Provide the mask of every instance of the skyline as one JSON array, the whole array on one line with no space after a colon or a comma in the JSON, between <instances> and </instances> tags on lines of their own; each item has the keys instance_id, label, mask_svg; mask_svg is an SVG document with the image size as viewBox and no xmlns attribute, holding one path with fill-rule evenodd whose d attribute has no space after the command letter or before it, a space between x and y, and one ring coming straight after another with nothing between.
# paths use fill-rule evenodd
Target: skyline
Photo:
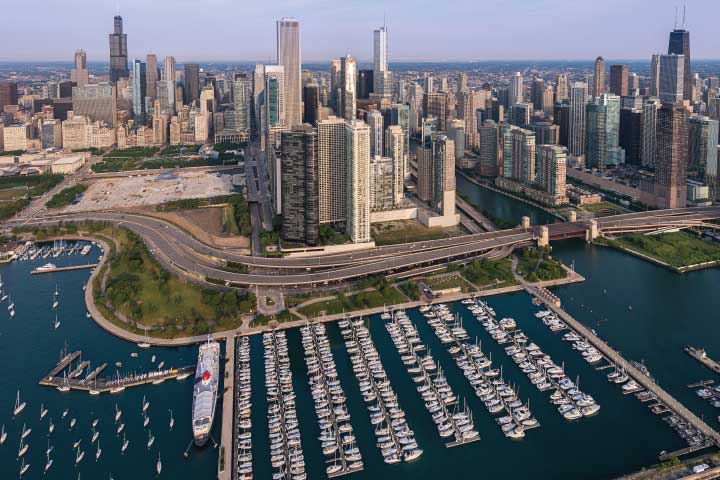
<instances>
[{"instance_id":1,"label":"skyline","mask_svg":"<svg viewBox=\"0 0 720 480\"><path fill-rule=\"evenodd\" d=\"M279 1L270 6L246 5L241 9L229 0L209 0L203 9L197 8L197 3L183 0L170 3L164 0L143 5L139 0L124 0L120 9L128 39L128 58L143 58L148 53L175 56L179 61L234 62L275 60L274 23L283 16L294 16L301 23L301 38L305 63L323 62L349 53L362 62L372 60L372 31L382 25L385 15L388 32L388 58L390 62L460 61L588 60L600 55L607 59L644 59L667 48L667 31L674 27L675 2L639 0L629 7L619 0L611 0L602 6L584 2L574 7L572 12L563 11L561 0L513 0L509 2L494 0L481 6L462 0L438 9L425 0L420 0L418 8L409 10L406 0L387 5L377 0L362 2L351 0L340 5L325 0ZM109 2L100 8L88 0L69 0L60 5L47 5L40 0L29 0L22 10L12 10L6 33L9 37L18 36L25 38L22 52L0 52L0 61L69 61L77 48L84 48L90 62L107 61L107 35L111 32L115 6ZM690 32L694 59L712 60L720 57L711 22L697 21L701 18L713 18L720 13L720 3L703 0L692 5L688 11L686 27ZM69 14L80 9L85 12L82 29L68 30ZM219 17L239 19L212 31L212 35L203 35L201 25L212 25ZM67 41L46 42L42 36L27 36L27 24L41 27L46 36ZM46 24L33 13L40 7L52 21ZM442 41L426 41L436 33L430 28L441 29ZM682 22L682 9L677 22Z\"/></svg>"}]
</instances>

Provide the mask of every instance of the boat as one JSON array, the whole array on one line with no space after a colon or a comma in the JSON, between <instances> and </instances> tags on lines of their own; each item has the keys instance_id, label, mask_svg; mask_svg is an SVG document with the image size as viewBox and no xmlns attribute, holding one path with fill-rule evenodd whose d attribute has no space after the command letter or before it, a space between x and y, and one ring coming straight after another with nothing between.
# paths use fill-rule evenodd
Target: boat
<instances>
[{"instance_id":1,"label":"boat","mask_svg":"<svg viewBox=\"0 0 720 480\"><path fill-rule=\"evenodd\" d=\"M172 414L172 410L170 410L170 417L169 426L170 430L172 430L174 426L174 419Z\"/></svg>"},{"instance_id":2,"label":"boat","mask_svg":"<svg viewBox=\"0 0 720 480\"><path fill-rule=\"evenodd\" d=\"M199 447L204 446L210 435L214 418L217 399L220 345L215 341L209 339L206 343L200 346L193 390L192 421L194 442Z\"/></svg>"},{"instance_id":3,"label":"boat","mask_svg":"<svg viewBox=\"0 0 720 480\"><path fill-rule=\"evenodd\" d=\"M164 366L164 361L161 361L158 365L158 369L162 369Z\"/></svg>"},{"instance_id":4,"label":"boat","mask_svg":"<svg viewBox=\"0 0 720 480\"><path fill-rule=\"evenodd\" d=\"M62 417L63 420L67 415L69 413L69 409L65 409L63 412Z\"/></svg>"},{"instance_id":5,"label":"boat","mask_svg":"<svg viewBox=\"0 0 720 480\"><path fill-rule=\"evenodd\" d=\"M137 343L137 347L143 349L147 349L151 346L148 341L149 339L147 334L147 330L145 330L145 340Z\"/></svg>"},{"instance_id":6,"label":"boat","mask_svg":"<svg viewBox=\"0 0 720 480\"><path fill-rule=\"evenodd\" d=\"M4 423L2 426L2 430L0 433L0 445L2 445L5 441L7 437L7 432L5 432Z\"/></svg>"},{"instance_id":7,"label":"boat","mask_svg":"<svg viewBox=\"0 0 720 480\"><path fill-rule=\"evenodd\" d=\"M25 454L27 451L29 447L29 445L24 443L24 439L22 438L21 437L20 444L20 445L18 453L18 458L22 458Z\"/></svg>"},{"instance_id":8,"label":"boat","mask_svg":"<svg viewBox=\"0 0 720 480\"><path fill-rule=\"evenodd\" d=\"M146 415L144 415L143 427L146 428L148 425L150 420L148 416Z\"/></svg>"},{"instance_id":9,"label":"boat","mask_svg":"<svg viewBox=\"0 0 720 480\"><path fill-rule=\"evenodd\" d=\"M80 254L83 255L87 255L90 251L92 247L90 246L92 245L86 245L81 249Z\"/></svg>"},{"instance_id":10,"label":"boat","mask_svg":"<svg viewBox=\"0 0 720 480\"><path fill-rule=\"evenodd\" d=\"M64 377L63 384L57 387L57 390L61 392L66 392L70 391L69 381L66 372L64 372ZM63 419L67 414L68 410L65 410L63 414Z\"/></svg>"},{"instance_id":11,"label":"boat","mask_svg":"<svg viewBox=\"0 0 720 480\"><path fill-rule=\"evenodd\" d=\"M61 324L58 318L56 313L54 324L54 329L58 329Z\"/></svg>"},{"instance_id":12,"label":"boat","mask_svg":"<svg viewBox=\"0 0 720 480\"><path fill-rule=\"evenodd\" d=\"M56 284L56 288L54 293L53 302L52 308L55 309L59 306L59 302L58 299L59 293Z\"/></svg>"},{"instance_id":13,"label":"boat","mask_svg":"<svg viewBox=\"0 0 720 480\"><path fill-rule=\"evenodd\" d=\"M33 270L32 273L41 273L53 271L57 269L56 265L52 263L48 263L44 265Z\"/></svg>"},{"instance_id":14,"label":"boat","mask_svg":"<svg viewBox=\"0 0 720 480\"><path fill-rule=\"evenodd\" d=\"M155 438L152 434L150 430L147 444L147 448L150 449L152 446L154 442Z\"/></svg>"},{"instance_id":15,"label":"boat","mask_svg":"<svg viewBox=\"0 0 720 480\"><path fill-rule=\"evenodd\" d=\"M94 444L97 439L98 441L99 433L99 432L94 429L94 427L93 426L93 431L91 439L91 445L93 442Z\"/></svg>"},{"instance_id":16,"label":"boat","mask_svg":"<svg viewBox=\"0 0 720 480\"><path fill-rule=\"evenodd\" d=\"M118 407L116 402L115 409L116 410L115 417L115 422L118 422L122 414L122 412Z\"/></svg>"},{"instance_id":17,"label":"boat","mask_svg":"<svg viewBox=\"0 0 720 480\"><path fill-rule=\"evenodd\" d=\"M145 413L149 407L149 403L146 399L144 395L143 397L142 404L142 412Z\"/></svg>"},{"instance_id":18,"label":"boat","mask_svg":"<svg viewBox=\"0 0 720 480\"><path fill-rule=\"evenodd\" d=\"M100 447L100 443L98 439L98 441L96 453L96 462L100 457L102 453L102 449Z\"/></svg>"},{"instance_id":19,"label":"boat","mask_svg":"<svg viewBox=\"0 0 720 480\"><path fill-rule=\"evenodd\" d=\"M156 359L156 356L153 354L151 358L151 363L155 363Z\"/></svg>"},{"instance_id":20,"label":"boat","mask_svg":"<svg viewBox=\"0 0 720 480\"><path fill-rule=\"evenodd\" d=\"M138 358L139 354L137 352L133 352L129 355L133 358Z\"/></svg>"},{"instance_id":21,"label":"boat","mask_svg":"<svg viewBox=\"0 0 720 480\"><path fill-rule=\"evenodd\" d=\"M84 457L84 451L78 449L76 456L75 463L76 465L80 463Z\"/></svg>"},{"instance_id":22,"label":"boat","mask_svg":"<svg viewBox=\"0 0 720 480\"><path fill-rule=\"evenodd\" d=\"M25 439L31 432L31 429L26 429L26 425L24 423L21 435L21 439Z\"/></svg>"},{"instance_id":23,"label":"boat","mask_svg":"<svg viewBox=\"0 0 720 480\"><path fill-rule=\"evenodd\" d=\"M53 433L54 429L54 424L52 420L52 418L50 418L49 429L49 433Z\"/></svg>"},{"instance_id":24,"label":"boat","mask_svg":"<svg viewBox=\"0 0 720 480\"><path fill-rule=\"evenodd\" d=\"M42 420L47 414L49 410L44 408L44 404L41 403L40 416L40 420Z\"/></svg>"},{"instance_id":25,"label":"boat","mask_svg":"<svg viewBox=\"0 0 720 480\"><path fill-rule=\"evenodd\" d=\"M117 431L117 433L118 435L123 432L125 425L126 424L122 423L118 426Z\"/></svg>"},{"instance_id":26,"label":"boat","mask_svg":"<svg viewBox=\"0 0 720 480\"><path fill-rule=\"evenodd\" d=\"M72 418L70 422L70 429L71 429L75 426L76 422L76 419L74 418Z\"/></svg>"},{"instance_id":27,"label":"boat","mask_svg":"<svg viewBox=\"0 0 720 480\"><path fill-rule=\"evenodd\" d=\"M160 453L158 453L158 459L156 465L156 471L159 476L162 470L162 465L161 460Z\"/></svg>"},{"instance_id":28,"label":"boat","mask_svg":"<svg viewBox=\"0 0 720 480\"><path fill-rule=\"evenodd\" d=\"M185 379L189 377L192 373L193 372L185 372L180 374L176 377L177 382Z\"/></svg>"},{"instance_id":29,"label":"boat","mask_svg":"<svg viewBox=\"0 0 720 480\"><path fill-rule=\"evenodd\" d=\"M74 441L73 448L76 449L77 449L80 444L82 440L81 438L80 440L79 440L75 442Z\"/></svg>"},{"instance_id":30,"label":"boat","mask_svg":"<svg viewBox=\"0 0 720 480\"><path fill-rule=\"evenodd\" d=\"M121 453L125 454L124 453L127 449L130 441L126 440L125 434L123 432L123 443L121 449Z\"/></svg>"},{"instance_id":31,"label":"boat","mask_svg":"<svg viewBox=\"0 0 720 480\"><path fill-rule=\"evenodd\" d=\"M23 459L20 470L19 475L22 477L27 471L30 468L30 464L25 464Z\"/></svg>"},{"instance_id":32,"label":"boat","mask_svg":"<svg viewBox=\"0 0 720 480\"><path fill-rule=\"evenodd\" d=\"M9 300L8 311L10 311L14 310L14 303L11 299Z\"/></svg>"},{"instance_id":33,"label":"boat","mask_svg":"<svg viewBox=\"0 0 720 480\"><path fill-rule=\"evenodd\" d=\"M20 394L18 389L16 399L13 416L17 416L19 414L24 410L26 406L26 402L20 402Z\"/></svg>"},{"instance_id":34,"label":"boat","mask_svg":"<svg viewBox=\"0 0 720 480\"><path fill-rule=\"evenodd\" d=\"M45 464L44 472L46 472L49 470L53 463L53 459L50 458L49 453L47 453L46 456L47 460L46 461L46 466Z\"/></svg>"}]
</instances>

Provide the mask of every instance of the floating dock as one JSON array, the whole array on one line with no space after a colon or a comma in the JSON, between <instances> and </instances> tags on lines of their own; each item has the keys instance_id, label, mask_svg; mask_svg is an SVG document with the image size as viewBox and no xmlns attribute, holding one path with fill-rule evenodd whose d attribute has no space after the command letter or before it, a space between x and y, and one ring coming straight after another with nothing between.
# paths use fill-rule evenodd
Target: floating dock
<instances>
[{"instance_id":1,"label":"floating dock","mask_svg":"<svg viewBox=\"0 0 720 480\"><path fill-rule=\"evenodd\" d=\"M96 263L88 264L72 266L62 267L58 267L51 269L42 269L38 268L31 271L31 274L36 274L53 273L57 272L77 270L86 269L90 269L95 267L99 264Z\"/></svg>"},{"instance_id":2,"label":"floating dock","mask_svg":"<svg viewBox=\"0 0 720 480\"><path fill-rule=\"evenodd\" d=\"M76 351L69 354L66 354L51 371L46 375L49 377L54 377L64 370L75 360L81 355L81 351Z\"/></svg>"}]
</instances>

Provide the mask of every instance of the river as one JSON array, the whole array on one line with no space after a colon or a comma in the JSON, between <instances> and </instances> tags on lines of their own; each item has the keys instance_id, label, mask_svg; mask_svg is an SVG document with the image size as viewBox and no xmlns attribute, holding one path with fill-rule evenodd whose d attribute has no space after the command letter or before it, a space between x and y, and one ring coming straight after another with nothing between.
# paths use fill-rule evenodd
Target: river
<instances>
[{"instance_id":1,"label":"river","mask_svg":"<svg viewBox=\"0 0 720 480\"><path fill-rule=\"evenodd\" d=\"M49 478L116 478L152 478L159 451L163 460L163 477L183 479L216 477L217 450L192 450L188 461L181 457L190 440L191 383L187 381L130 389L118 395L91 396L74 392L63 394L36 383L55 363L65 341L94 363L123 361L125 370L153 368L149 357L154 354L168 365L194 364L197 349L190 347L141 351L137 361L130 357L136 346L114 338L86 318L81 289L88 276L88 270L31 276L28 262L0 266L0 274L16 304L17 316L9 320L4 304L0 308L0 361L5 368L0 383L0 418L9 433L8 440L0 449L0 478L14 478L18 474L17 448L23 421L33 429L27 458L32 466L25 478L41 478L47 444L47 419L39 421L40 402L48 406L57 428L50 438L55 449ZM548 401L549 392L539 393L462 305L453 305L472 337L477 336L496 365L503 365L505 379L517 386L541 424L520 441L508 440L468 386L446 350L417 311L408 312L457 393L470 404L481 441L448 450L441 441L379 317L369 318L369 326L383 363L424 455L413 463L387 466L382 461L337 325L328 325L328 333L366 470L349 476L354 479L405 478L424 480L447 476L460 479L497 478L608 479L656 462L659 451L684 447L680 438L632 395L625 395L590 366L558 335L552 334L532 314L538 310L525 292L489 298L498 315L514 317L528 336L565 368L602 406L597 416L567 423ZM720 358L720 323L715 312L720 311L720 271L716 269L678 275L634 257L576 240L554 243L552 252L587 278L586 282L555 288L565 308L630 359L643 360L663 387L717 429L717 410L685 386L690 382L718 377L683 352L685 344L706 348L713 357ZM310 480L326 478L299 331L288 332L290 353L304 453ZM256 479L270 479L262 339L258 335L251 338L253 419L253 466ZM501 219L518 224L522 215L530 215L533 224L553 221L546 212L481 188L458 177L458 189L474 202ZM122 412L131 449L122 457L113 419L116 401ZM150 427L157 440L148 452L140 405L144 394L150 401ZM91 420L98 417L103 455L95 462L95 446L90 447ZM52 293L57 283L60 288L60 329L53 331ZM29 405L17 420L10 418L17 388ZM79 467L74 466L72 443L81 438L86 457ZM58 417L66 407L78 423L73 431ZM58 265L81 261L78 256L55 260ZM171 433L168 426L170 408L177 424ZM217 423L213 437L220 439Z\"/></svg>"}]
</instances>

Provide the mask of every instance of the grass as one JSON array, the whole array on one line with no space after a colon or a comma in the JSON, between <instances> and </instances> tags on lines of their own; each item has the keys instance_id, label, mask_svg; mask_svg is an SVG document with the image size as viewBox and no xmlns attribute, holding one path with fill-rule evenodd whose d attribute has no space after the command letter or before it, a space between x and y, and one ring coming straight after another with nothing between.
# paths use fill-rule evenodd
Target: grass
<instances>
[{"instance_id":1,"label":"grass","mask_svg":"<svg viewBox=\"0 0 720 480\"><path fill-rule=\"evenodd\" d=\"M720 245L707 241L687 232L673 232L664 234L652 235L633 234L611 239L605 239L609 246L624 247L648 256L667 264L677 269L681 269L689 266L707 262L720 261Z\"/></svg>"},{"instance_id":2,"label":"grass","mask_svg":"<svg viewBox=\"0 0 720 480\"><path fill-rule=\"evenodd\" d=\"M397 288L399 288L402 293L410 299L416 301L420 299L420 287L413 281L408 280L404 282L397 284Z\"/></svg>"},{"instance_id":3,"label":"grass","mask_svg":"<svg viewBox=\"0 0 720 480\"><path fill-rule=\"evenodd\" d=\"M459 287L464 294L474 290L462 276L460 273L456 275L450 275L427 277L423 281L427 287L434 291L456 288Z\"/></svg>"},{"instance_id":4,"label":"grass","mask_svg":"<svg viewBox=\"0 0 720 480\"><path fill-rule=\"evenodd\" d=\"M216 331L231 329L240 326L242 314L253 312L255 305L254 296L234 290L226 291L211 290L191 283L186 283L162 268L150 254L142 240L130 230L95 224L93 235L105 239L112 247L108 255L109 260L101 274L109 270L105 293L100 292L100 274L96 279L94 291L96 304L108 319L124 329L142 334L139 324L151 327L149 335L170 338L181 336L200 335ZM119 318L118 313L130 320L130 325ZM115 249L114 242L118 242L119 248ZM59 228L54 234L65 230Z\"/></svg>"},{"instance_id":5,"label":"grass","mask_svg":"<svg viewBox=\"0 0 720 480\"><path fill-rule=\"evenodd\" d=\"M190 155L196 155L201 146L168 146L161 153L158 148L134 147L121 150L113 150L103 156L103 161L97 163L92 166L93 172L98 173L117 172L146 169L177 168L217 165L221 165L223 161L216 161L209 159L191 159Z\"/></svg>"},{"instance_id":6,"label":"grass","mask_svg":"<svg viewBox=\"0 0 720 480\"><path fill-rule=\"evenodd\" d=\"M81 194L87 190L87 185L82 184L78 184L72 187L66 188L53 196L45 205L49 208L60 208L70 204Z\"/></svg>"},{"instance_id":7,"label":"grass","mask_svg":"<svg viewBox=\"0 0 720 480\"><path fill-rule=\"evenodd\" d=\"M470 263L462 268L460 271L465 278L473 284L479 287L491 286L494 287L500 287L514 285L517 283L512 272L512 262L506 258L496 261L492 261L485 259L475 259Z\"/></svg>"},{"instance_id":8,"label":"grass","mask_svg":"<svg viewBox=\"0 0 720 480\"><path fill-rule=\"evenodd\" d=\"M446 238L458 236L463 233L458 228L454 227L445 228L441 227L428 228L412 220L403 220L399 221L385 222L373 225L372 237L377 246L405 243L409 241L422 241Z\"/></svg>"},{"instance_id":9,"label":"grass","mask_svg":"<svg viewBox=\"0 0 720 480\"><path fill-rule=\"evenodd\" d=\"M235 235L239 235L240 231L237 222L235 218L235 209L233 205L228 205L223 207L221 213L221 220L223 227L223 232L228 234Z\"/></svg>"},{"instance_id":10,"label":"grass","mask_svg":"<svg viewBox=\"0 0 720 480\"><path fill-rule=\"evenodd\" d=\"M42 174L25 176L17 175L4 177L0 177L0 190L6 190L12 188L25 188L30 197L38 197L50 190L63 180L63 176L58 174ZM0 203L0 220L11 218L31 202L28 198L20 198L13 201Z\"/></svg>"},{"instance_id":11,"label":"grass","mask_svg":"<svg viewBox=\"0 0 720 480\"><path fill-rule=\"evenodd\" d=\"M582 205L580 208L595 215L595 217L605 217L630 212L624 208L609 202L604 201L599 203Z\"/></svg>"},{"instance_id":12,"label":"grass","mask_svg":"<svg viewBox=\"0 0 720 480\"><path fill-rule=\"evenodd\" d=\"M554 259L550 258L550 248L546 247L538 248L526 248L518 257L518 273L530 282L554 280L564 278L567 274L561 263Z\"/></svg>"},{"instance_id":13,"label":"grass","mask_svg":"<svg viewBox=\"0 0 720 480\"><path fill-rule=\"evenodd\" d=\"M223 225L228 233L249 236L251 232L251 227L250 210L247 200L243 194L233 194L211 197L174 200L158 206L156 210L168 212L172 211L193 209L205 207L212 205L227 204L222 213L222 219Z\"/></svg>"},{"instance_id":14,"label":"grass","mask_svg":"<svg viewBox=\"0 0 720 480\"><path fill-rule=\"evenodd\" d=\"M315 317L323 314L330 315L364 309L381 307L385 305L392 305L404 303L408 300L402 293L389 284L385 284L382 288L366 292L363 292L352 295L338 294L335 299L310 304L300 309L299 312L308 317Z\"/></svg>"},{"instance_id":15,"label":"grass","mask_svg":"<svg viewBox=\"0 0 720 480\"><path fill-rule=\"evenodd\" d=\"M28 187L24 187L13 187L5 189L0 190L0 202L15 201L22 198L27 195L28 191Z\"/></svg>"}]
</instances>

